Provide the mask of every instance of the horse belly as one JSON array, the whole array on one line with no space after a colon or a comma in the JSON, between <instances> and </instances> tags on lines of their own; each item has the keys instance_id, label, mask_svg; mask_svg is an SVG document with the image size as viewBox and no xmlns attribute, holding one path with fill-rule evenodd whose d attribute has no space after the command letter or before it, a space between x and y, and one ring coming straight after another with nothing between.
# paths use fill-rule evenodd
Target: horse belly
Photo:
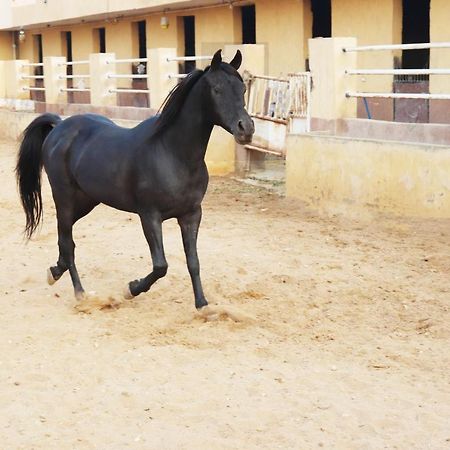
<instances>
[{"instance_id":1,"label":"horse belly","mask_svg":"<svg viewBox=\"0 0 450 450\"><path fill-rule=\"evenodd\" d=\"M89 155L81 160L75 165L74 169L75 178L79 186L88 196L97 201L117 209L132 212L136 212L136 206L133 193L133 187L130 182L129 169L128 164L122 161L118 158L114 159L112 154L110 159L103 164L93 163Z\"/></svg>"}]
</instances>

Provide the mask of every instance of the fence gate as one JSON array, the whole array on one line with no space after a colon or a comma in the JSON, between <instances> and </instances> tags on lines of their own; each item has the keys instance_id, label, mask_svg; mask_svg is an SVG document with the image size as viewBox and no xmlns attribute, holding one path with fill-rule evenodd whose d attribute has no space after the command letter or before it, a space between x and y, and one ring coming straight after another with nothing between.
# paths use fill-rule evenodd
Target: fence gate
<instances>
[{"instance_id":1,"label":"fence gate","mask_svg":"<svg viewBox=\"0 0 450 450\"><path fill-rule=\"evenodd\" d=\"M254 150L279 156L285 157L285 142L287 132L301 133L310 131L310 102L311 80L309 72L289 74L286 78L277 78L260 75L244 74L244 79L247 86L247 109L255 124L255 132L252 143L244 147L249 150Z\"/></svg>"}]
</instances>

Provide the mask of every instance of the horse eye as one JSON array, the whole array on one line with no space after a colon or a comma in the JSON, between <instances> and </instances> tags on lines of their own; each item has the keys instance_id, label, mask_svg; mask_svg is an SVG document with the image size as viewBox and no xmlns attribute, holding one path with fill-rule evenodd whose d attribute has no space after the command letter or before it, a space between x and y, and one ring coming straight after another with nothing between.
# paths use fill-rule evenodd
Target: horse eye
<instances>
[{"instance_id":1,"label":"horse eye","mask_svg":"<svg viewBox=\"0 0 450 450\"><path fill-rule=\"evenodd\" d=\"M215 94L219 94L220 92L220 90L217 86L213 88Z\"/></svg>"}]
</instances>

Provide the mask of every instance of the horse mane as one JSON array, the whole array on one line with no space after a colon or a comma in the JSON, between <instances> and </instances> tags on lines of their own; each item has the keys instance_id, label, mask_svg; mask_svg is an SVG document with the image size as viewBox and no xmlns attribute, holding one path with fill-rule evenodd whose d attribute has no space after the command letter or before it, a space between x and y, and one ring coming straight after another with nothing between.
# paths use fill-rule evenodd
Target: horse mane
<instances>
[{"instance_id":1,"label":"horse mane","mask_svg":"<svg viewBox=\"0 0 450 450\"><path fill-rule=\"evenodd\" d=\"M189 93L202 76L210 70L210 65L203 70L197 69L191 72L170 91L157 113L157 118L154 124L151 136L153 138L159 135L171 125L181 109ZM234 76L243 81L239 73L233 68L229 64L221 63L221 70L224 70L228 74Z\"/></svg>"},{"instance_id":2,"label":"horse mane","mask_svg":"<svg viewBox=\"0 0 450 450\"><path fill-rule=\"evenodd\" d=\"M209 69L209 66L204 70L197 69L191 72L169 92L158 112L158 115L152 131L152 137L155 137L163 132L172 123L179 112L192 88L198 81Z\"/></svg>"}]
</instances>

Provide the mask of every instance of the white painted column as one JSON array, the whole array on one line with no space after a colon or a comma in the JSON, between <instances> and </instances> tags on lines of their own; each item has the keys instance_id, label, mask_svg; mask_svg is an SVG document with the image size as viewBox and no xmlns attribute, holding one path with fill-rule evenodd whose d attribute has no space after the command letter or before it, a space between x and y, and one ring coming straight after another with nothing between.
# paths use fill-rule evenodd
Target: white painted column
<instances>
[{"instance_id":1,"label":"white painted column","mask_svg":"<svg viewBox=\"0 0 450 450\"><path fill-rule=\"evenodd\" d=\"M45 96L47 104L63 104L67 103L67 92L60 89L67 87L67 82L65 78L61 78L66 75L66 57L44 57L44 76Z\"/></svg>"},{"instance_id":2,"label":"white painted column","mask_svg":"<svg viewBox=\"0 0 450 450\"><path fill-rule=\"evenodd\" d=\"M344 52L343 47L353 47L357 46L357 42L356 38L318 38L314 39L309 39L309 49L310 65L313 87L311 95L311 114L313 118L317 118L329 120L334 120L344 118L357 118L357 102L355 98L347 98L345 95L347 91L357 91L357 77L346 75L344 70L352 70L357 68L357 56L356 52Z\"/></svg>"},{"instance_id":3,"label":"white painted column","mask_svg":"<svg viewBox=\"0 0 450 450\"><path fill-rule=\"evenodd\" d=\"M89 62L90 72L90 92L91 104L95 106L117 106L117 96L115 90L117 87L117 79L109 76L116 74L115 53L99 53L97 54L90 54Z\"/></svg>"},{"instance_id":4,"label":"white painted column","mask_svg":"<svg viewBox=\"0 0 450 450\"><path fill-rule=\"evenodd\" d=\"M5 77L5 94L8 99L17 99L28 100L30 97L30 92L25 88L29 88L31 80L23 77L30 74L29 67L25 65L28 64L28 60L11 60L9 61L5 61L4 65Z\"/></svg>"},{"instance_id":5,"label":"white painted column","mask_svg":"<svg viewBox=\"0 0 450 450\"><path fill-rule=\"evenodd\" d=\"M158 48L156 49L148 49L147 53L149 60L147 67L149 95L150 99L149 104L152 109L158 110L171 90L177 84L177 79L171 78L168 76L171 74L178 74L178 65L176 61L170 61L170 59L176 57L176 48Z\"/></svg>"}]
</instances>

